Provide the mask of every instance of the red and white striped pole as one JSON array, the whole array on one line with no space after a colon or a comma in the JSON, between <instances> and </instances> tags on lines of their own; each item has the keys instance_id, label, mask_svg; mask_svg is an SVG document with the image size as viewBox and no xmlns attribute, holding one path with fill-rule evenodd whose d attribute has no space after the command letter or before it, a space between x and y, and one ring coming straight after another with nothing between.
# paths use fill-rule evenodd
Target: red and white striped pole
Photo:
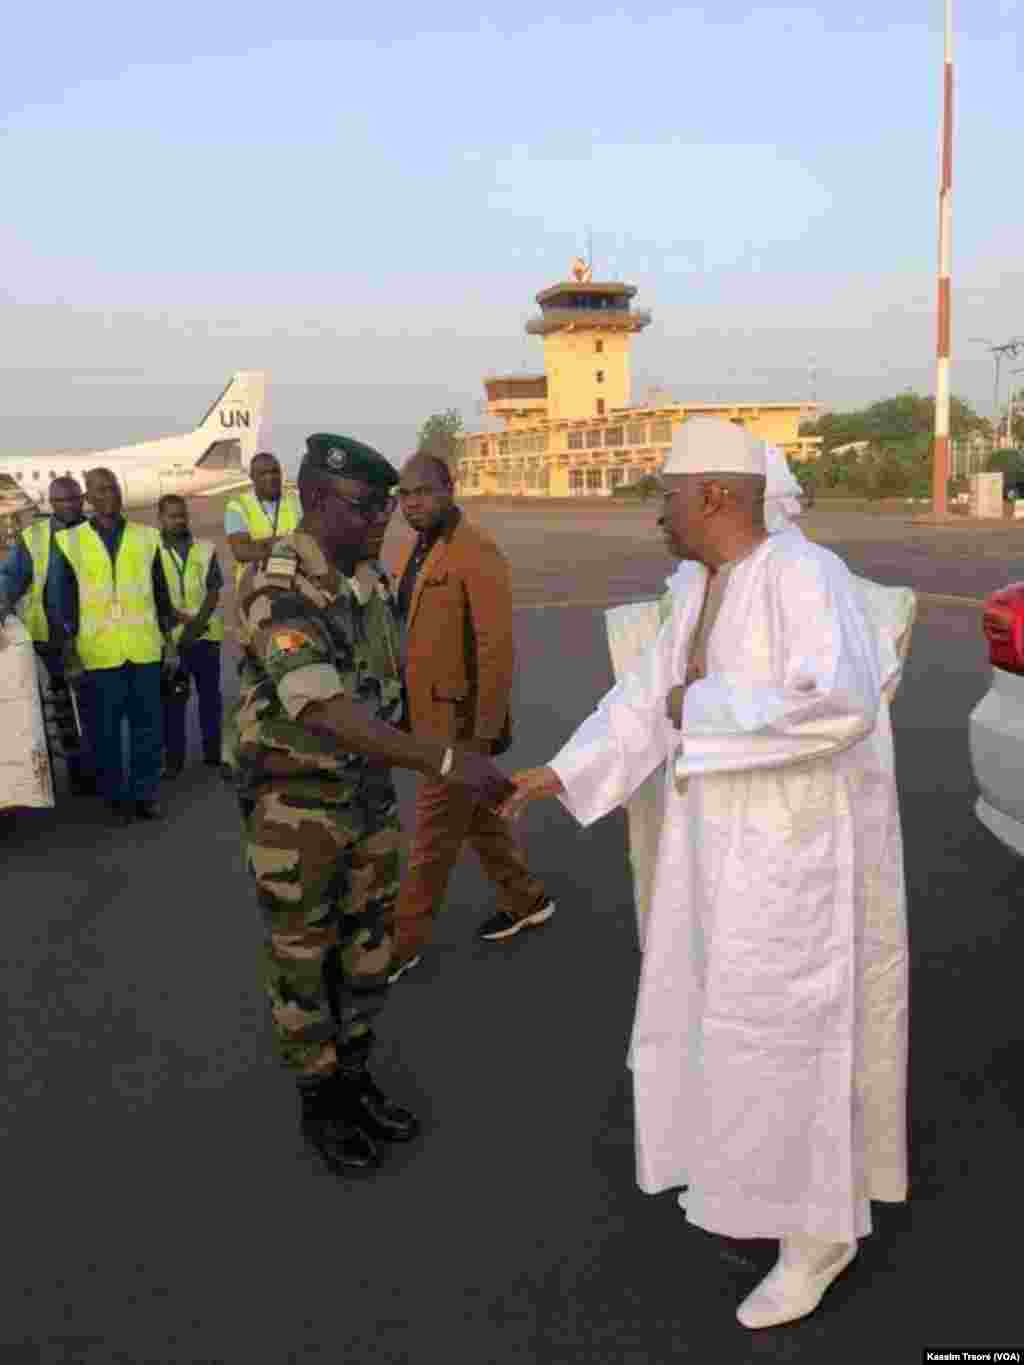
<instances>
[{"instance_id":1,"label":"red and white striped pole","mask_svg":"<svg viewBox=\"0 0 1024 1365\"><path fill-rule=\"evenodd\" d=\"M947 516L947 488L950 460L949 442L950 422L950 336L951 314L950 282L951 264L951 204L953 127L952 0L944 0L945 16L941 150L940 155L938 281L937 320L937 356L933 461L932 510L936 519Z\"/></svg>"}]
</instances>

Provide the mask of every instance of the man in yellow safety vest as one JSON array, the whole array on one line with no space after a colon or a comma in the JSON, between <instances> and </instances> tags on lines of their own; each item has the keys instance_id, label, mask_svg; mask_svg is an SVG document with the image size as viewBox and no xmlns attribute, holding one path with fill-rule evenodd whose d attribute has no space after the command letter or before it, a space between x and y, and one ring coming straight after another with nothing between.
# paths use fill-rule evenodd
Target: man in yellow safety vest
<instances>
[{"instance_id":1,"label":"man in yellow safety vest","mask_svg":"<svg viewBox=\"0 0 1024 1365\"><path fill-rule=\"evenodd\" d=\"M0 565L0 627L8 615L15 611L32 638L36 652L46 667L54 699L63 695L68 704L62 658L62 640L51 635L46 606L52 595L51 567L54 561L52 547L55 534L83 522L84 493L77 481L70 477L60 477L51 482L47 493L52 516L37 518L22 530ZM85 794L95 790L95 779L89 772L83 751L65 749L70 790L75 794ZM85 707L80 707L80 719L85 722Z\"/></svg>"},{"instance_id":2,"label":"man in yellow safety vest","mask_svg":"<svg viewBox=\"0 0 1024 1365\"><path fill-rule=\"evenodd\" d=\"M162 818L163 812L156 798L160 780L162 750L161 663L175 657L170 633L176 621L164 573L158 530L124 519L122 491L113 472L99 468L86 473L86 496L94 511L90 520L56 535L51 625L65 635L65 671L81 676L89 698L90 721L99 787L117 824ZM121 732L125 718L130 730L130 759L127 774L123 766Z\"/></svg>"},{"instance_id":3,"label":"man in yellow safety vest","mask_svg":"<svg viewBox=\"0 0 1024 1365\"><path fill-rule=\"evenodd\" d=\"M225 509L224 529L235 563L235 588L247 564L266 558L275 539L296 529L302 516L298 495L294 492L284 492L281 467L275 456L267 451L255 455L250 465L251 491L230 500Z\"/></svg>"},{"instance_id":4,"label":"man in yellow safety vest","mask_svg":"<svg viewBox=\"0 0 1024 1365\"><path fill-rule=\"evenodd\" d=\"M205 765L220 767L222 726L221 662L224 622L219 603L224 580L213 542L192 538L186 502L180 495L166 494L157 503L161 535L160 555L176 621L172 633L179 659L180 675L195 682ZM164 777L174 777L181 773L186 757L186 715L188 696L175 689L163 702L164 732Z\"/></svg>"}]
</instances>

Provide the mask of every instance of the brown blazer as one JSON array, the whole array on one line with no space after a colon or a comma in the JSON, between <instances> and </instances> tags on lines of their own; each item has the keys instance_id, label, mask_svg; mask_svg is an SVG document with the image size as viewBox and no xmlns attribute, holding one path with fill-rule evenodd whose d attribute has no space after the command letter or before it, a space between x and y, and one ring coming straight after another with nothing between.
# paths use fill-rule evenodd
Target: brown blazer
<instances>
[{"instance_id":1,"label":"brown blazer","mask_svg":"<svg viewBox=\"0 0 1024 1365\"><path fill-rule=\"evenodd\" d=\"M452 532L438 538L420 569L412 593L406 626L405 677L412 733L438 739L496 739L503 729L508 713L514 666L511 587L508 563L493 539L467 522L462 512ZM396 587L415 546L413 542L396 561L394 581Z\"/></svg>"}]
</instances>

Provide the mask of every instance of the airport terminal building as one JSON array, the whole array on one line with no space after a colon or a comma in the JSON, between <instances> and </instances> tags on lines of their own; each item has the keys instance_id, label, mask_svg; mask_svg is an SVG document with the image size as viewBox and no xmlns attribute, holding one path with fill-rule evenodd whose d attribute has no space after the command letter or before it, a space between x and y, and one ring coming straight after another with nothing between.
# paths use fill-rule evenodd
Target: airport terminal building
<instances>
[{"instance_id":1,"label":"airport terminal building","mask_svg":"<svg viewBox=\"0 0 1024 1365\"><path fill-rule=\"evenodd\" d=\"M541 312L526 323L526 332L543 340L544 373L488 376L484 381L487 412L504 424L500 431L467 433L462 439L457 474L457 495L594 496L609 496L617 487L657 471L670 443L673 426L698 413L719 416L740 424L757 437L779 445L790 458L805 459L817 452L818 439L799 437L800 422L816 418L818 405L809 402L677 403L664 394L638 406L631 403L630 349L633 335L650 325L650 311L633 307L636 286L617 282L593 282L583 262L574 262L575 279L553 285L536 296Z\"/></svg>"}]
</instances>

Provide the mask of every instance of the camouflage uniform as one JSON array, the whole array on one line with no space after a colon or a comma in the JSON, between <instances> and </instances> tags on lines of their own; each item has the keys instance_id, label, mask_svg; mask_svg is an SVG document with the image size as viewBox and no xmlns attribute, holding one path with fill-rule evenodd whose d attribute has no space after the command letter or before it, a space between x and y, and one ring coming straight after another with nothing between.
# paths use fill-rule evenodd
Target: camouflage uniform
<instances>
[{"instance_id":1,"label":"camouflage uniform","mask_svg":"<svg viewBox=\"0 0 1024 1365\"><path fill-rule=\"evenodd\" d=\"M361 565L359 580L349 580L327 562L315 540L300 530L276 540L268 560L248 566L239 584L239 620L244 650L240 700L229 732L227 756L236 772L244 818L248 867L255 879L265 926L264 974L277 1046L284 1065L310 1076L363 1065L373 1044L372 1019L383 1003L392 953L391 921L399 884L399 828L396 797L389 769L364 756L340 752L333 740L312 733L296 718L307 704L341 694L370 708L377 718L395 727L402 723L403 707L399 667L399 631L388 580L376 566Z\"/></svg>"}]
</instances>

